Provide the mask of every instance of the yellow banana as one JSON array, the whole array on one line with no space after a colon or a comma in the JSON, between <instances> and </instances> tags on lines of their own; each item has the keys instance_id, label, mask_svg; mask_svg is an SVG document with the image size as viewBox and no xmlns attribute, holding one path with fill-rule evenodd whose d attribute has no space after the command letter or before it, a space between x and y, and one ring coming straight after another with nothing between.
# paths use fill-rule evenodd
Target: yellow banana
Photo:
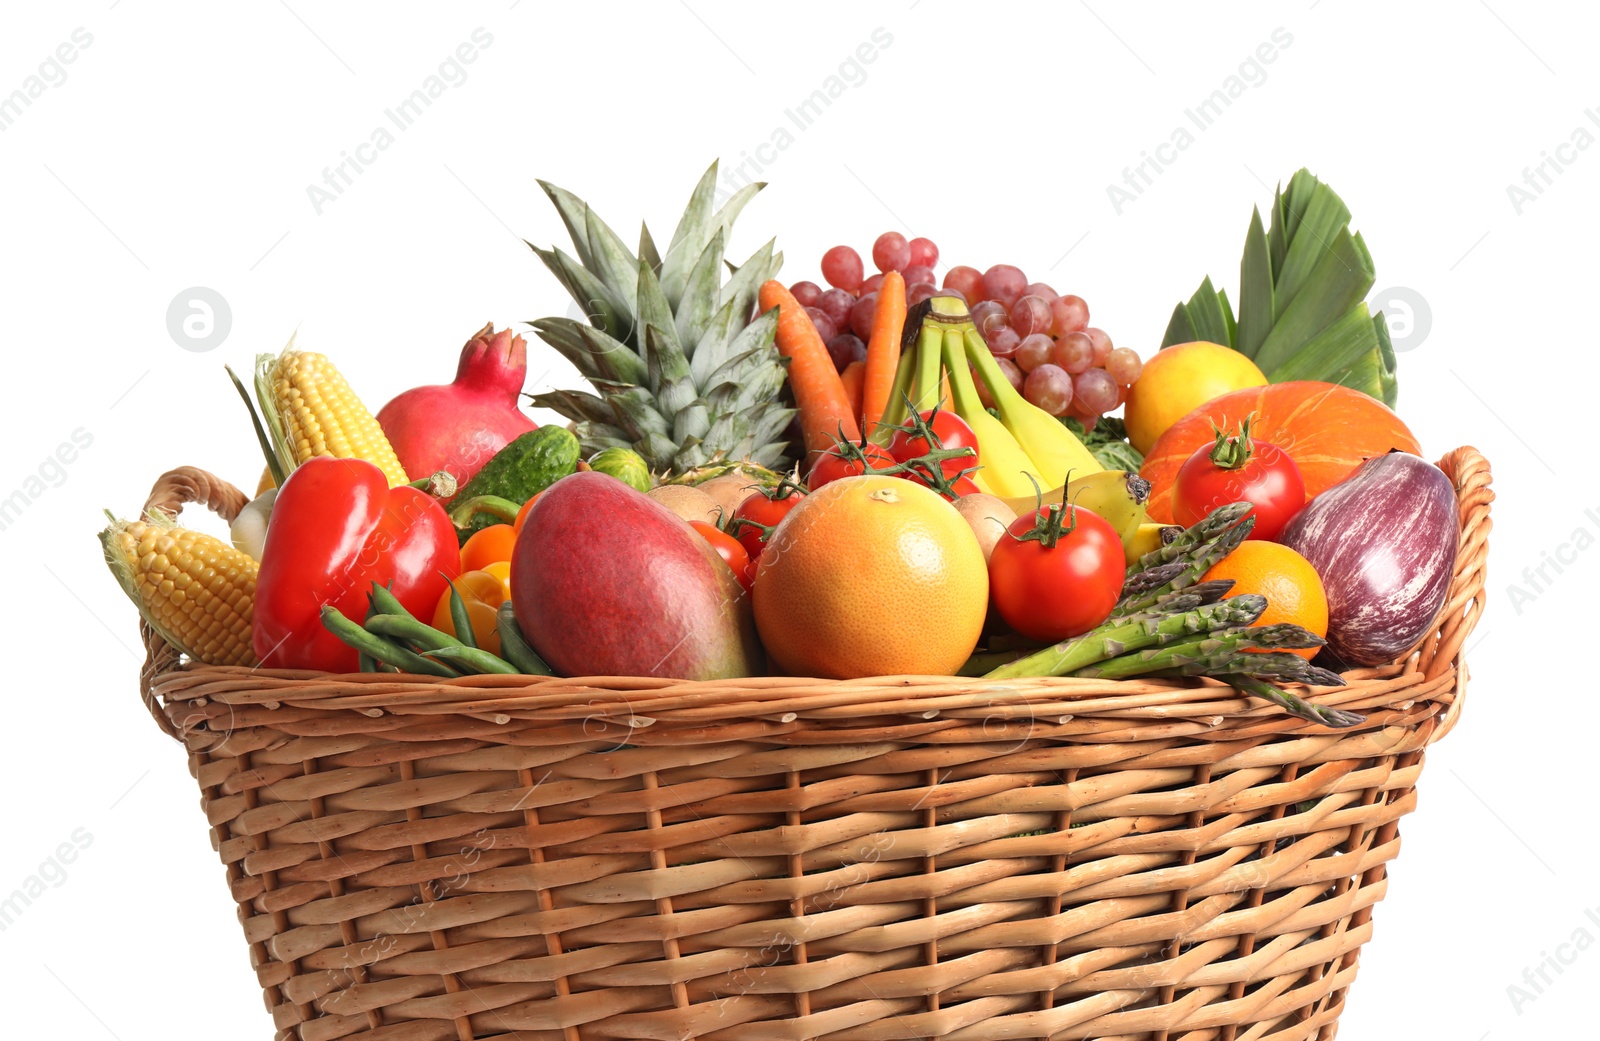
<instances>
[{"instance_id":1,"label":"yellow banana","mask_svg":"<svg viewBox=\"0 0 1600 1041\"><path fill-rule=\"evenodd\" d=\"M988 388L1003 424L1026 453L1042 468L1039 474L1043 485L1058 488L1071 477L1098 473L1104 469L1087 449L1060 420L1027 401L1015 388L1001 370L975 327L968 325L964 333L965 353Z\"/></svg>"},{"instance_id":2,"label":"yellow banana","mask_svg":"<svg viewBox=\"0 0 1600 1041\"><path fill-rule=\"evenodd\" d=\"M1104 519L1115 529L1126 547L1140 527L1150 521L1145 506L1149 496L1150 484L1136 473L1118 470L1103 470L1074 480L1065 487L1065 498L1068 503L1090 510ZM1035 497L1030 496L1008 501L1009 505L1020 514L1035 507ZM1059 486L1043 494L1042 501L1047 504L1062 499L1063 489Z\"/></svg>"},{"instance_id":3,"label":"yellow banana","mask_svg":"<svg viewBox=\"0 0 1600 1041\"><path fill-rule=\"evenodd\" d=\"M1038 474L1038 468L1003 424L984 409L963 354L960 326L947 328L931 320L924 327L924 337L930 328L941 334L943 342L942 361L948 373L954 412L972 428L978 442L981 481L980 488L1003 498L1031 495L1034 488L1028 473Z\"/></svg>"},{"instance_id":4,"label":"yellow banana","mask_svg":"<svg viewBox=\"0 0 1600 1041\"><path fill-rule=\"evenodd\" d=\"M1183 530L1180 526L1159 524L1155 522L1149 522L1140 525L1131 539L1124 541L1126 563L1131 565L1147 553L1152 552L1164 545L1169 537Z\"/></svg>"}]
</instances>

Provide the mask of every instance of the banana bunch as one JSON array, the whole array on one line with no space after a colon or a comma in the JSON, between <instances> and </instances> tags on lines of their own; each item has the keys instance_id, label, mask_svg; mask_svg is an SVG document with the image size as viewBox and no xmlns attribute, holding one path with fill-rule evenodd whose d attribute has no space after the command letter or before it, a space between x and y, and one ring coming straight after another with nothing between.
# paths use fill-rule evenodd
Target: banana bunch
<instances>
[{"instance_id":1,"label":"banana bunch","mask_svg":"<svg viewBox=\"0 0 1600 1041\"><path fill-rule=\"evenodd\" d=\"M954 297L932 297L908 316L904 346L890 406L872 439L886 441L914 406L919 412L939 406L950 408L974 430L981 464L972 479L981 491L1006 499L1026 498L1031 510L1037 493L1052 487L1059 492L1068 479L1106 472L1085 447L1061 421L1028 402L1010 383L976 329L964 304ZM984 408L973 378L975 372L996 404L998 419Z\"/></svg>"}]
</instances>

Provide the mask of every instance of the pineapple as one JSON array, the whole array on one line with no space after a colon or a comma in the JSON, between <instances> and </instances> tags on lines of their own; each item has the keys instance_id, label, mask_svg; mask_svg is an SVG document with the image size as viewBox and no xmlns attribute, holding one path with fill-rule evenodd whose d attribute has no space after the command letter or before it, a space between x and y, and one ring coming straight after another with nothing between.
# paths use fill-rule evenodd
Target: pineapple
<instances>
[{"instance_id":1,"label":"pineapple","mask_svg":"<svg viewBox=\"0 0 1600 1041\"><path fill-rule=\"evenodd\" d=\"M569 418L586 456L616 446L635 449L662 480L707 479L734 465L758 475L785 465L787 444L782 437L795 412L779 399L787 372L774 343L776 311L751 319L760 285L775 275L783 259L770 240L724 281L724 249L734 219L763 184L747 184L713 213L718 164L713 163L696 187L665 254L660 255L647 227L642 225L637 256L580 198L540 180L571 235L577 259L558 249L532 248L588 316L588 323L558 316L531 322L538 335L577 367L594 390L554 390L533 396L533 404Z\"/></svg>"}]
</instances>

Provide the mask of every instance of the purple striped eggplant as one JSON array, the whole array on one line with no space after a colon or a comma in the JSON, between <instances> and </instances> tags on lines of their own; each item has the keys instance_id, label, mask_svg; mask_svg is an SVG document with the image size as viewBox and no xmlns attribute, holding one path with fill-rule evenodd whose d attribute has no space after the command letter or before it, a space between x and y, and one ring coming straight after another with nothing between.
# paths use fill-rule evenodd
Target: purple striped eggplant
<instances>
[{"instance_id":1,"label":"purple striped eggplant","mask_svg":"<svg viewBox=\"0 0 1600 1041\"><path fill-rule=\"evenodd\" d=\"M1367 460L1342 482L1316 496L1287 526L1280 540L1309 560L1323 580L1329 604L1328 648L1351 666L1370 666L1392 662L1413 648L1431 628L1446 598L1453 575L1459 537L1459 512L1452 483L1440 469L1415 455L1396 451Z\"/></svg>"}]
</instances>

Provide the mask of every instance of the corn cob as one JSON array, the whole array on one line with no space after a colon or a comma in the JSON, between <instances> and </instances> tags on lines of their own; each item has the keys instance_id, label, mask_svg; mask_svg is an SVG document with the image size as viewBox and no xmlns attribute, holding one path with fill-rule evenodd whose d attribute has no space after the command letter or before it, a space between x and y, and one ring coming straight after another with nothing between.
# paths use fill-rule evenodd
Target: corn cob
<instances>
[{"instance_id":1,"label":"corn cob","mask_svg":"<svg viewBox=\"0 0 1600 1041\"><path fill-rule=\"evenodd\" d=\"M381 468L393 486L411 481L376 419L351 389L336 367L322 354L295 350L291 344L279 355L262 355L257 360L256 383L258 403L285 473L307 459L320 455L365 459Z\"/></svg>"},{"instance_id":2,"label":"corn cob","mask_svg":"<svg viewBox=\"0 0 1600 1041\"><path fill-rule=\"evenodd\" d=\"M253 605L258 565L252 558L212 536L183 528L157 517L148 521L115 521L99 534L109 568L148 624L170 644L198 662L213 665L254 665L257 661L252 644Z\"/></svg>"}]
</instances>

